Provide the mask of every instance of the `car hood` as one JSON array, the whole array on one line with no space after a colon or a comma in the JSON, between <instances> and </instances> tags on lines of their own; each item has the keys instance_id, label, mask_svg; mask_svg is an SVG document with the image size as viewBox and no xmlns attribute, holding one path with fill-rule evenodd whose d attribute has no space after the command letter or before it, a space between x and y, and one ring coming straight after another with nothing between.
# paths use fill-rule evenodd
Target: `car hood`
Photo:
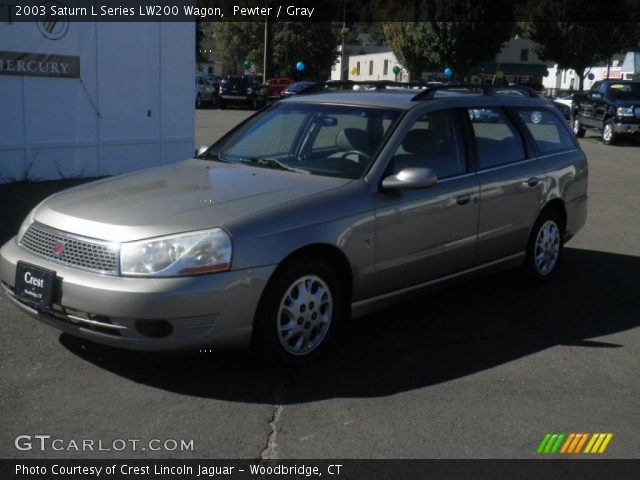
<instances>
[{"instance_id":1,"label":"car hood","mask_svg":"<svg viewBox=\"0 0 640 480\"><path fill-rule=\"evenodd\" d=\"M184 162L105 179L79 186L56 194L46 200L37 208L34 217L37 222L64 231L93 238L119 242L222 226L231 221L345 185L352 180L311 175L250 166L192 159Z\"/></svg>"},{"instance_id":2,"label":"car hood","mask_svg":"<svg viewBox=\"0 0 640 480\"><path fill-rule=\"evenodd\" d=\"M640 98L636 97L632 98L622 99L613 99L611 100L611 104L616 107L629 107L640 106Z\"/></svg>"}]
</instances>

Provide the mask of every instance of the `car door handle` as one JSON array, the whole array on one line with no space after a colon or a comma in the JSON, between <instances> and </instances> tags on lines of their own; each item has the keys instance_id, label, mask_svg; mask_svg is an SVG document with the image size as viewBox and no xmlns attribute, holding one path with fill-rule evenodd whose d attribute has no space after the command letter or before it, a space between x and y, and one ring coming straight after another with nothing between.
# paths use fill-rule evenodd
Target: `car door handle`
<instances>
[{"instance_id":1,"label":"car door handle","mask_svg":"<svg viewBox=\"0 0 640 480\"><path fill-rule=\"evenodd\" d=\"M468 204L470 200L470 195L468 194L464 194L466 195L461 195L456 198L457 204L459 205L463 205Z\"/></svg>"},{"instance_id":2,"label":"car door handle","mask_svg":"<svg viewBox=\"0 0 640 480\"><path fill-rule=\"evenodd\" d=\"M539 179L536 177L531 177L533 178L529 178L527 181L523 182L523 186L534 187L539 184Z\"/></svg>"}]
</instances>

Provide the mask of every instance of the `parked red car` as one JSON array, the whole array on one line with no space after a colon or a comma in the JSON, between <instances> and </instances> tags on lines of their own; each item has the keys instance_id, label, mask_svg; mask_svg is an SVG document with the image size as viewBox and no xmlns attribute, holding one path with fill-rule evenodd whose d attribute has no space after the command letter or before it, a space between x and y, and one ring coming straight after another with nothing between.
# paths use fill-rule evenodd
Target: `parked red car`
<instances>
[{"instance_id":1,"label":"parked red car","mask_svg":"<svg viewBox=\"0 0 640 480\"><path fill-rule=\"evenodd\" d=\"M286 87L295 82L291 79L282 77L270 79L265 82L267 93L267 98L281 98L282 94Z\"/></svg>"}]
</instances>

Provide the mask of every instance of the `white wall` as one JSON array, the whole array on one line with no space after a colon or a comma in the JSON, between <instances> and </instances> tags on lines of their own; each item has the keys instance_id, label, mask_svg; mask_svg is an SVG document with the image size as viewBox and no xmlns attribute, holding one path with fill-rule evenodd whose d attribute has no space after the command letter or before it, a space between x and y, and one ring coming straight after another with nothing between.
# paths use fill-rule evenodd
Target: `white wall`
<instances>
[{"instance_id":1,"label":"white wall","mask_svg":"<svg viewBox=\"0 0 640 480\"><path fill-rule=\"evenodd\" d=\"M107 23L77 23L69 24L68 34L58 40L49 40L41 34L35 23L0 24L0 50L80 56L80 78L60 78L0 75L0 183L18 180L41 180L67 177L111 175L182 160L193 154L194 121L194 23Z\"/></svg>"},{"instance_id":2,"label":"white wall","mask_svg":"<svg viewBox=\"0 0 640 480\"><path fill-rule=\"evenodd\" d=\"M577 90L579 87L579 78L576 72L571 69L563 70L556 65L549 69L549 75L543 81L544 88L552 88L566 90L572 89ZM607 78L607 66L596 66L589 69L589 74L594 74L592 80L585 76L584 82L584 90L589 90L595 82ZM631 79L631 74L622 72L621 66L618 61L614 61L614 63L609 70L609 79Z\"/></svg>"},{"instance_id":3,"label":"white wall","mask_svg":"<svg viewBox=\"0 0 640 480\"><path fill-rule=\"evenodd\" d=\"M388 80L407 81L409 76L403 68L396 78L393 72L393 67L396 66L402 67L393 52L382 52L362 55L354 55L349 57L348 79L358 81L381 80ZM358 62L360 62L360 74L353 74L352 69L357 67ZM388 60L388 67L386 75L384 72L384 61ZM373 62L373 69L370 74L370 66Z\"/></svg>"}]
</instances>

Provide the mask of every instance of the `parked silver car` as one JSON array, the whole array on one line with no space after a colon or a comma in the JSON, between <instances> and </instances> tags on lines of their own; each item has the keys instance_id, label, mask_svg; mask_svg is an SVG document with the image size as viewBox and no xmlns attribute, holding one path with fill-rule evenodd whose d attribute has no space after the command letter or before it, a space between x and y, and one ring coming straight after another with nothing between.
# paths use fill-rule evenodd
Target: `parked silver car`
<instances>
[{"instance_id":1,"label":"parked silver car","mask_svg":"<svg viewBox=\"0 0 640 480\"><path fill-rule=\"evenodd\" d=\"M204 75L196 74L195 77L195 108L197 109L201 108L204 104L213 105L217 103L217 98L218 94L215 85L208 80Z\"/></svg>"},{"instance_id":2,"label":"parked silver car","mask_svg":"<svg viewBox=\"0 0 640 480\"><path fill-rule=\"evenodd\" d=\"M255 114L197 157L184 162L102 180L74 188L49 197L29 214L19 231L0 251L0 274L6 295L23 311L65 332L109 345L140 350L164 350L253 345L268 356L293 363L312 359L326 348L339 323L420 295L439 285L511 267L521 267L535 281L549 280L558 269L564 245L586 222L588 161L558 111L545 100L510 96L412 93L332 93L296 96Z\"/></svg>"}]
</instances>

